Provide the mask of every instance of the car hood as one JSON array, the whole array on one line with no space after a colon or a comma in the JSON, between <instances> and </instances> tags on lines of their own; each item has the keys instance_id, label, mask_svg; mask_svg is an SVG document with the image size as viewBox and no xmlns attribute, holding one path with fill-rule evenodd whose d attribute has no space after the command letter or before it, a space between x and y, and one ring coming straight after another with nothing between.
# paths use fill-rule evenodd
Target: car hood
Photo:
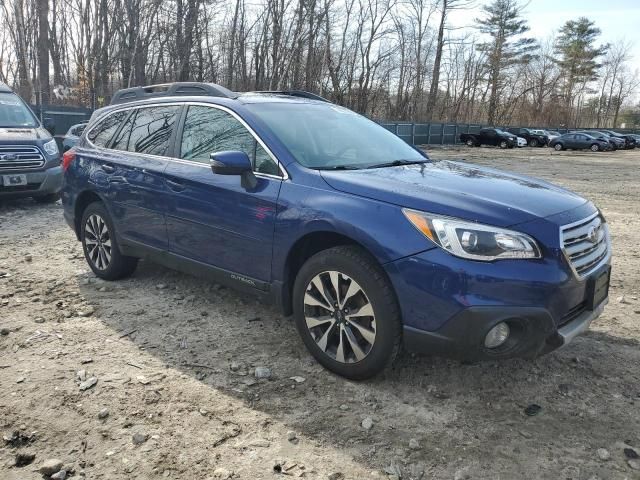
<instances>
[{"instance_id":1,"label":"car hood","mask_svg":"<svg viewBox=\"0 0 640 480\"><path fill-rule=\"evenodd\" d=\"M579 207L588 201L573 193L543 181L494 169L452 161L441 161L430 163L384 168L347 171L321 171L321 175L328 184L336 190L413 209L505 227L552 215Z\"/></svg>"},{"instance_id":2,"label":"car hood","mask_svg":"<svg viewBox=\"0 0 640 480\"><path fill-rule=\"evenodd\" d=\"M7 144L19 143L25 142L29 143L52 138L48 131L42 128L19 128L9 127L7 128L0 128L0 143Z\"/></svg>"}]
</instances>

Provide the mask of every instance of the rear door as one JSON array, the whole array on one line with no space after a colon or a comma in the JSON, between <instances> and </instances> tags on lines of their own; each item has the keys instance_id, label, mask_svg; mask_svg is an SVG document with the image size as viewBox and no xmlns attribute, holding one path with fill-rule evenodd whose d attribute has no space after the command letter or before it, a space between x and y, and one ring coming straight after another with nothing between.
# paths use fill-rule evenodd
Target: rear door
<instances>
[{"instance_id":1,"label":"rear door","mask_svg":"<svg viewBox=\"0 0 640 480\"><path fill-rule=\"evenodd\" d=\"M274 228L278 197L283 178L283 171L279 167L275 158L239 117L229 110L209 105L190 105L184 115L182 133L178 143L180 160L169 163L165 172L167 185L171 192L167 220L170 252L226 271L231 277L257 287L271 279L271 266ZM217 151L245 151L252 161L258 185L252 189L242 188L240 176L215 175L210 168L210 154Z\"/></svg>"},{"instance_id":2,"label":"rear door","mask_svg":"<svg viewBox=\"0 0 640 480\"><path fill-rule=\"evenodd\" d=\"M110 177L110 197L115 207L113 214L119 234L127 240L164 250L168 249L168 239L166 225L167 202L169 191L164 180L163 174L169 160L170 148L175 137L175 127L180 116L181 105L158 105L134 109L114 138L110 147L112 159Z\"/></svg>"},{"instance_id":3,"label":"rear door","mask_svg":"<svg viewBox=\"0 0 640 480\"><path fill-rule=\"evenodd\" d=\"M577 144L576 134L568 134L566 135L565 136L565 148L575 149L580 148Z\"/></svg>"}]
</instances>

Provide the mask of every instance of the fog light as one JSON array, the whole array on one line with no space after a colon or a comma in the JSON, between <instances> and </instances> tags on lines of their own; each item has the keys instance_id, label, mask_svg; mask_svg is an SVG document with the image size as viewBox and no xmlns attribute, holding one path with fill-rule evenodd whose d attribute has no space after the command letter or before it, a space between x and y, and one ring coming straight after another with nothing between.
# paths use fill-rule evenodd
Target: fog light
<instances>
[{"instance_id":1,"label":"fog light","mask_svg":"<svg viewBox=\"0 0 640 480\"><path fill-rule=\"evenodd\" d=\"M485 338L485 347L492 349L500 346L505 343L508 338L510 333L510 329L508 325L504 322L500 322L491 329L487 334Z\"/></svg>"}]
</instances>

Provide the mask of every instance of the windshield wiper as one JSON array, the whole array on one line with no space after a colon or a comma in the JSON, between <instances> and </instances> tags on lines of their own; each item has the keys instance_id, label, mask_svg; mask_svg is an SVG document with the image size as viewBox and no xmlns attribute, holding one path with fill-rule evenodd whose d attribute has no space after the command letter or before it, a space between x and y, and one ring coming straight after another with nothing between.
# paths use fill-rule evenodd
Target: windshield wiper
<instances>
[{"instance_id":1,"label":"windshield wiper","mask_svg":"<svg viewBox=\"0 0 640 480\"><path fill-rule=\"evenodd\" d=\"M360 168L361 167L346 165L336 165L334 166L333 166L316 167L317 170L359 170Z\"/></svg>"},{"instance_id":2,"label":"windshield wiper","mask_svg":"<svg viewBox=\"0 0 640 480\"><path fill-rule=\"evenodd\" d=\"M395 160L391 162L380 163L368 166L365 168L372 169L377 168L392 167L409 165L418 164L429 163L429 161L425 159L426 160Z\"/></svg>"}]
</instances>

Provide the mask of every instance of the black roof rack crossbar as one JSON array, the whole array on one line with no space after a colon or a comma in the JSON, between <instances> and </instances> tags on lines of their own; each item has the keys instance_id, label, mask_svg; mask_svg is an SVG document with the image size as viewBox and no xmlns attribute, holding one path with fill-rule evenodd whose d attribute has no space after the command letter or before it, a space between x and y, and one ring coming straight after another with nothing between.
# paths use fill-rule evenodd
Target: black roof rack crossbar
<instances>
[{"instance_id":1,"label":"black roof rack crossbar","mask_svg":"<svg viewBox=\"0 0 640 480\"><path fill-rule=\"evenodd\" d=\"M261 94L284 95L310 99L315 100L331 103L330 101L319 95L309 92L301 90L279 90L277 91L258 91L248 92L246 93Z\"/></svg>"},{"instance_id":2,"label":"black roof rack crossbar","mask_svg":"<svg viewBox=\"0 0 640 480\"><path fill-rule=\"evenodd\" d=\"M111 103L112 105L147 99L148 98L176 96L209 96L231 98L236 98L237 94L219 85L211 83L191 82L177 82L173 83L129 88L118 90L113 96Z\"/></svg>"}]
</instances>

